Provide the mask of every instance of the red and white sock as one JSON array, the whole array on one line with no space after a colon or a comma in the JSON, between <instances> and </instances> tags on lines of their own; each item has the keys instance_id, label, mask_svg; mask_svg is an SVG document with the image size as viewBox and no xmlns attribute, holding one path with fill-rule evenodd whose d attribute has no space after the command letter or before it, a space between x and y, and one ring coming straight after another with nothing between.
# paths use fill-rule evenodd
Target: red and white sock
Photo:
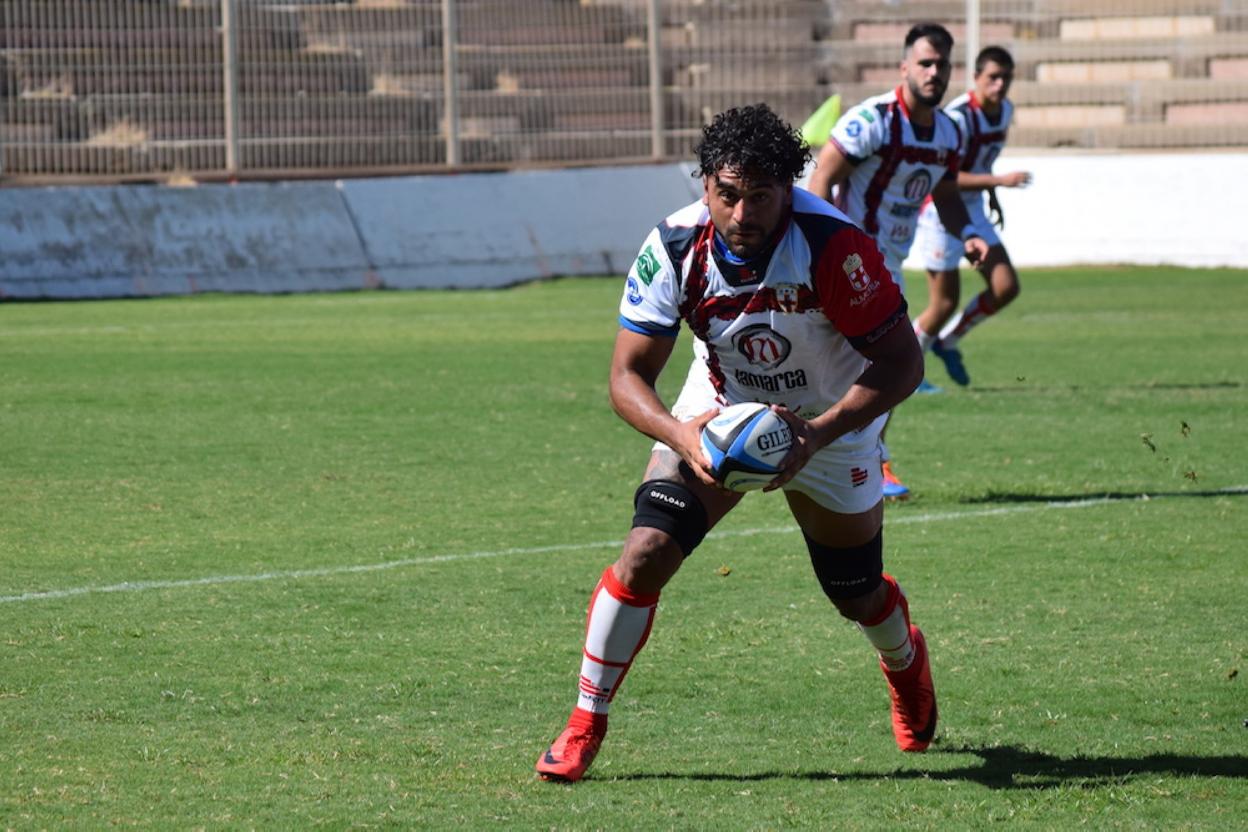
<instances>
[{"instance_id":1,"label":"red and white sock","mask_svg":"<svg viewBox=\"0 0 1248 832\"><path fill-rule=\"evenodd\" d=\"M973 328L998 311L990 292L986 290L978 295L969 302L966 307L951 320L940 334L942 345L950 348L956 346L959 340L963 337Z\"/></svg>"},{"instance_id":2,"label":"red and white sock","mask_svg":"<svg viewBox=\"0 0 1248 832\"><path fill-rule=\"evenodd\" d=\"M937 339L937 335L930 334L923 330L919 322L916 319L913 324L914 331L922 352L926 353L930 348L933 342Z\"/></svg>"},{"instance_id":3,"label":"red and white sock","mask_svg":"<svg viewBox=\"0 0 1248 832\"><path fill-rule=\"evenodd\" d=\"M902 671L910 666L915 656L914 644L911 638L908 605L900 586L892 576L885 572L883 579L888 588L884 609L876 618L857 623L860 629L879 654L883 665L890 672Z\"/></svg>"},{"instance_id":4,"label":"red and white sock","mask_svg":"<svg viewBox=\"0 0 1248 832\"><path fill-rule=\"evenodd\" d=\"M577 710L604 717L608 712L610 703L636 655L644 645L649 635L660 593L644 594L635 593L618 580L609 565L591 596L587 618L587 630L580 675Z\"/></svg>"}]
</instances>

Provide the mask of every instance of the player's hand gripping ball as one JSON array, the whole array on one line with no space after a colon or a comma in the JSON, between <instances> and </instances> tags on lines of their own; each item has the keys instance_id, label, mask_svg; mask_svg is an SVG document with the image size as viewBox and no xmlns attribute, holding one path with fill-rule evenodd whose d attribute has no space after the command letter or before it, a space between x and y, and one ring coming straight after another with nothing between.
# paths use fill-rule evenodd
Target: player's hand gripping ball
<instances>
[{"instance_id":1,"label":"player's hand gripping ball","mask_svg":"<svg viewBox=\"0 0 1248 832\"><path fill-rule=\"evenodd\" d=\"M759 403L742 403L725 408L704 427L701 437L702 448L711 463L714 476L726 488L739 493L761 489L775 478L785 457L793 442L792 432L787 423L766 405Z\"/></svg>"}]
</instances>

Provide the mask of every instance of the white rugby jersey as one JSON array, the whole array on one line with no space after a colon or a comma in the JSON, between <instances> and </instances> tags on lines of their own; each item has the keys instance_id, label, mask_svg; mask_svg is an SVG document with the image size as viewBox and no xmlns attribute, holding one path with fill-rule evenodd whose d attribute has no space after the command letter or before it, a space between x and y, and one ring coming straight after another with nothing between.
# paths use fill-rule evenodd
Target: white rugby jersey
<instances>
[{"instance_id":1,"label":"white rugby jersey","mask_svg":"<svg viewBox=\"0 0 1248 832\"><path fill-rule=\"evenodd\" d=\"M962 137L960 170L978 174L992 173L993 164L1006 144L1008 129L1013 113L1013 105L1008 99L1002 100L1001 109L993 119L983 110L975 94L971 91L953 100L945 109L961 130ZM974 210L972 220L983 216L983 190L962 191L961 196L969 211Z\"/></svg>"},{"instance_id":2,"label":"white rugby jersey","mask_svg":"<svg viewBox=\"0 0 1248 832\"><path fill-rule=\"evenodd\" d=\"M722 405L753 401L781 404L809 419L839 401L869 363L855 348L873 343L906 317L906 303L873 241L840 211L801 188L793 188L793 214L779 230L773 248L745 263L735 263L718 240L707 208L700 200L670 215L649 234L629 272L619 310L621 326L651 336L676 337L682 319L705 346L704 367Z\"/></svg>"},{"instance_id":3,"label":"white rugby jersey","mask_svg":"<svg viewBox=\"0 0 1248 832\"><path fill-rule=\"evenodd\" d=\"M872 236L890 259L900 264L909 252L921 206L941 179L956 179L962 142L961 131L947 113L936 109L931 129L913 125L899 87L893 91L870 98L846 112L831 131L830 139L855 167L847 180L838 189L837 204Z\"/></svg>"}]
</instances>

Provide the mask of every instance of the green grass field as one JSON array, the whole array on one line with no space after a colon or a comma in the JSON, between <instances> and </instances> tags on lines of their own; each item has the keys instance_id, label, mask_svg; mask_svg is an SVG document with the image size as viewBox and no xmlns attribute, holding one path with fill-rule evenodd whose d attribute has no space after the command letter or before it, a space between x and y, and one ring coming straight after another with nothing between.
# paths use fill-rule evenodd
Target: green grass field
<instances>
[{"instance_id":1,"label":"green grass field","mask_svg":"<svg viewBox=\"0 0 1248 832\"><path fill-rule=\"evenodd\" d=\"M943 722L939 740L926 755L901 755L892 744L884 684L866 642L823 598L780 496L754 495L712 535L665 591L654 633L613 707L613 729L589 778L572 788L535 781L531 767L574 704L586 597L626 531L648 444L611 413L604 386L621 280L565 280L495 292L427 292L0 305L0 828L566 828L571 829L1234 828L1248 819L1248 423L1248 272L1122 269L1026 271L1020 301L963 343L974 386L954 391L934 359L928 377L949 392L910 400L899 409L889 439L915 500L886 510L886 563L906 588L931 648ZM684 347L662 386L669 399L683 375Z\"/></svg>"}]
</instances>

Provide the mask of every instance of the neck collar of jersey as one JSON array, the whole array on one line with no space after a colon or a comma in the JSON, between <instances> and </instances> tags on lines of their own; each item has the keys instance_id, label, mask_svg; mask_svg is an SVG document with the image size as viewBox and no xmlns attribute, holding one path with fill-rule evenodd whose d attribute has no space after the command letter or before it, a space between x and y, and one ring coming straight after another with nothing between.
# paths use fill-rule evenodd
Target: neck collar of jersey
<instances>
[{"instance_id":1,"label":"neck collar of jersey","mask_svg":"<svg viewBox=\"0 0 1248 832\"><path fill-rule=\"evenodd\" d=\"M906 120L911 120L909 108L906 103L903 89L903 85L899 84L894 91L894 95L900 110Z\"/></svg>"},{"instance_id":2,"label":"neck collar of jersey","mask_svg":"<svg viewBox=\"0 0 1248 832\"><path fill-rule=\"evenodd\" d=\"M730 285L735 286L761 282L765 275L771 259L779 242L787 231L791 217L789 216L779 226L762 251L750 258L741 258L731 251L716 228L712 235L711 251L721 274Z\"/></svg>"},{"instance_id":3,"label":"neck collar of jersey","mask_svg":"<svg viewBox=\"0 0 1248 832\"><path fill-rule=\"evenodd\" d=\"M977 110L982 113L988 122L995 125L999 120L1004 109L1003 103L998 104L996 111L991 111L985 108L982 101L978 97L975 91L968 92L968 99L972 109Z\"/></svg>"}]
</instances>

